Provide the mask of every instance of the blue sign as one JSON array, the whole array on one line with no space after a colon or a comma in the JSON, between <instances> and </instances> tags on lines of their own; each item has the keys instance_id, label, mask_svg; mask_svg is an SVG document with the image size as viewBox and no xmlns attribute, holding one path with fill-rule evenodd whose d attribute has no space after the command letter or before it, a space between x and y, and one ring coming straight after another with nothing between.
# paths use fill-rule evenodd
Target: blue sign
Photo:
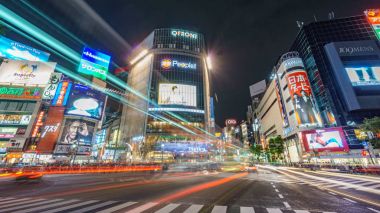
<instances>
[{"instance_id":1,"label":"blue sign","mask_svg":"<svg viewBox=\"0 0 380 213\"><path fill-rule=\"evenodd\" d=\"M12 40L2 36L0 36L0 57L16 60L40 61L44 61L44 62L48 61L50 54L42 51Z\"/></svg>"},{"instance_id":2,"label":"blue sign","mask_svg":"<svg viewBox=\"0 0 380 213\"><path fill-rule=\"evenodd\" d=\"M85 47L82 54L82 58L79 65L78 72L88 75L89 75L105 80L106 78L111 57L98 51Z\"/></svg>"}]
</instances>

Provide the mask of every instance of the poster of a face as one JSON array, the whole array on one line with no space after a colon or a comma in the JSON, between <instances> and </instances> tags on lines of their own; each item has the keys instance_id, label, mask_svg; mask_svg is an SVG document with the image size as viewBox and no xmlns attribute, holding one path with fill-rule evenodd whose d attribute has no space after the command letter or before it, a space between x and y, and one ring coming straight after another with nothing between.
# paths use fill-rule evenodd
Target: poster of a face
<instances>
[{"instance_id":1,"label":"poster of a face","mask_svg":"<svg viewBox=\"0 0 380 213\"><path fill-rule=\"evenodd\" d=\"M296 119L299 125L308 124L313 124L317 123L317 118L313 100L309 81L307 75L306 71L302 70L294 71L287 74L287 81L290 95L292 99L295 113Z\"/></svg>"},{"instance_id":2,"label":"poster of a face","mask_svg":"<svg viewBox=\"0 0 380 213\"><path fill-rule=\"evenodd\" d=\"M380 85L380 67L360 67L358 68L346 68L346 71L351 82L353 87L358 86L369 86Z\"/></svg>"},{"instance_id":3,"label":"poster of a face","mask_svg":"<svg viewBox=\"0 0 380 213\"><path fill-rule=\"evenodd\" d=\"M195 107L196 105L196 86L179 84L168 84L164 83L166 84L160 84L159 87L159 93L158 104L161 105L178 105L191 106Z\"/></svg>"},{"instance_id":4,"label":"poster of a face","mask_svg":"<svg viewBox=\"0 0 380 213\"><path fill-rule=\"evenodd\" d=\"M342 151L348 147L348 146L345 139L341 129L339 128L329 128L331 129L316 130L312 130L305 133L304 134L304 140L306 140L306 144L305 145L308 149L307 151L315 150L316 151L322 151L326 150L335 151Z\"/></svg>"},{"instance_id":5,"label":"poster of a face","mask_svg":"<svg viewBox=\"0 0 380 213\"><path fill-rule=\"evenodd\" d=\"M61 144L82 144L91 145L92 143L95 126L95 122L88 121L80 119L68 118L67 118L65 122L65 125L59 141L60 141Z\"/></svg>"},{"instance_id":6,"label":"poster of a face","mask_svg":"<svg viewBox=\"0 0 380 213\"><path fill-rule=\"evenodd\" d=\"M77 115L92 118L99 120L101 119L102 114L105 102L105 95L98 91L92 89L86 86L78 84L75 84L71 90L69 100L67 104L67 108L65 112L66 115Z\"/></svg>"}]
</instances>

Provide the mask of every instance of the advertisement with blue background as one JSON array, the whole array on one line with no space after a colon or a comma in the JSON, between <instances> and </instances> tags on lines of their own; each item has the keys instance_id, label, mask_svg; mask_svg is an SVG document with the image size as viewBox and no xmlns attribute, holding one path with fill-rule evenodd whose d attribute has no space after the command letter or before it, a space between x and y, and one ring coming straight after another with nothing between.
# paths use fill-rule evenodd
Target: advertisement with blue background
<instances>
[{"instance_id":1,"label":"advertisement with blue background","mask_svg":"<svg viewBox=\"0 0 380 213\"><path fill-rule=\"evenodd\" d=\"M44 62L48 61L50 54L42 51L12 40L2 36L0 36L0 57L2 57L17 60L41 61L45 61Z\"/></svg>"},{"instance_id":2,"label":"advertisement with blue background","mask_svg":"<svg viewBox=\"0 0 380 213\"><path fill-rule=\"evenodd\" d=\"M88 75L89 75L105 80L107 75L109 65L111 57L98 51L85 47L82 54L82 58L80 62L80 64L78 68L78 72Z\"/></svg>"},{"instance_id":3,"label":"advertisement with blue background","mask_svg":"<svg viewBox=\"0 0 380 213\"><path fill-rule=\"evenodd\" d=\"M102 93L80 84L75 84L72 88L70 93L69 98L65 112L65 115L73 115L82 116L99 120L101 119L102 114L105 103L106 96Z\"/></svg>"}]
</instances>

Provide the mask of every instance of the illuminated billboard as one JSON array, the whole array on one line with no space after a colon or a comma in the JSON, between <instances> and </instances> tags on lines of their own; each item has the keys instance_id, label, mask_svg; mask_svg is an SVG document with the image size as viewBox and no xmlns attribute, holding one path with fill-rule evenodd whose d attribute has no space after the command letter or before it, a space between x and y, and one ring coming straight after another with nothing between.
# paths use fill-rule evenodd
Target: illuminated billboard
<instances>
[{"instance_id":1,"label":"illuminated billboard","mask_svg":"<svg viewBox=\"0 0 380 213\"><path fill-rule=\"evenodd\" d=\"M105 100L106 96L102 93L80 84L74 84L71 90L70 94L65 113L67 115L71 115L82 116L100 120L102 115L103 109L105 104Z\"/></svg>"},{"instance_id":2,"label":"illuminated billboard","mask_svg":"<svg viewBox=\"0 0 380 213\"><path fill-rule=\"evenodd\" d=\"M51 73L53 73L56 65L56 63L50 62L25 61L20 60L4 60L0 66L0 83L8 83L10 82L19 84L34 85L44 85L48 84L50 77Z\"/></svg>"},{"instance_id":3,"label":"illuminated billboard","mask_svg":"<svg viewBox=\"0 0 380 213\"><path fill-rule=\"evenodd\" d=\"M302 70L298 70L287 73L287 83L289 91L293 104L296 120L299 125L304 125L317 124L317 115L311 90L309 81L307 75L306 71Z\"/></svg>"},{"instance_id":4,"label":"illuminated billboard","mask_svg":"<svg viewBox=\"0 0 380 213\"><path fill-rule=\"evenodd\" d=\"M18 42L14 41L3 36L0 36L0 57L17 60L39 61L48 61L50 54L31 47Z\"/></svg>"},{"instance_id":5,"label":"illuminated billboard","mask_svg":"<svg viewBox=\"0 0 380 213\"><path fill-rule=\"evenodd\" d=\"M367 17L367 18L373 29L378 39L380 40L380 9L369 9L364 12Z\"/></svg>"},{"instance_id":6,"label":"illuminated billboard","mask_svg":"<svg viewBox=\"0 0 380 213\"><path fill-rule=\"evenodd\" d=\"M59 135L62 125L64 114L64 107L50 107L47 115L45 121L43 128L41 132L40 140L37 146L37 151L40 153L51 153L54 149L54 147L58 140Z\"/></svg>"},{"instance_id":7,"label":"illuminated billboard","mask_svg":"<svg viewBox=\"0 0 380 213\"><path fill-rule=\"evenodd\" d=\"M165 58L161 60L161 68L165 69L165 70L173 68L187 69L191 69L195 70L197 67L197 65L198 64L189 62L176 60L176 59Z\"/></svg>"},{"instance_id":8,"label":"illuminated billboard","mask_svg":"<svg viewBox=\"0 0 380 213\"><path fill-rule=\"evenodd\" d=\"M42 99L47 100L52 100L55 96L55 94L58 88L58 85L62 77L62 74L60 73L52 73L49 80L48 84L45 88L42 97Z\"/></svg>"},{"instance_id":9,"label":"illuminated billboard","mask_svg":"<svg viewBox=\"0 0 380 213\"><path fill-rule=\"evenodd\" d=\"M355 68L345 68L349 78L352 84L352 86L369 86L380 85L380 67L359 67Z\"/></svg>"},{"instance_id":10,"label":"illuminated billboard","mask_svg":"<svg viewBox=\"0 0 380 213\"><path fill-rule=\"evenodd\" d=\"M171 84L161 83L163 84L159 84L159 89L158 104L161 105L180 105L196 107L197 102L196 101L196 86L179 84Z\"/></svg>"},{"instance_id":11,"label":"illuminated billboard","mask_svg":"<svg viewBox=\"0 0 380 213\"><path fill-rule=\"evenodd\" d=\"M81 119L71 118L66 118L64 126L59 142L61 144L70 144L91 145L92 143L95 127L95 122L85 120Z\"/></svg>"},{"instance_id":12,"label":"illuminated billboard","mask_svg":"<svg viewBox=\"0 0 380 213\"><path fill-rule=\"evenodd\" d=\"M346 151L346 153L349 149L342 128L328 128L326 129L316 129L302 132L302 138L305 149L306 152L317 151L317 152L330 151L334 152L335 151Z\"/></svg>"},{"instance_id":13,"label":"illuminated billboard","mask_svg":"<svg viewBox=\"0 0 380 213\"><path fill-rule=\"evenodd\" d=\"M5 86L0 86L0 98L11 99L25 99L36 100L41 99L42 93L42 88L36 87L31 87L11 86L7 86L3 85Z\"/></svg>"},{"instance_id":14,"label":"illuminated billboard","mask_svg":"<svg viewBox=\"0 0 380 213\"><path fill-rule=\"evenodd\" d=\"M67 81L63 81L59 83L56 90L54 98L52 101L52 106L65 106L67 103L68 98L71 90L72 84L72 83Z\"/></svg>"},{"instance_id":15,"label":"illuminated billboard","mask_svg":"<svg viewBox=\"0 0 380 213\"><path fill-rule=\"evenodd\" d=\"M187 38L196 39L198 38L198 34L197 33L181 30L173 30L175 29L171 30L171 35L175 37L180 37Z\"/></svg>"},{"instance_id":16,"label":"illuminated billboard","mask_svg":"<svg viewBox=\"0 0 380 213\"><path fill-rule=\"evenodd\" d=\"M31 115L27 115L11 114L0 114L0 125L28 125L31 119Z\"/></svg>"},{"instance_id":17,"label":"illuminated billboard","mask_svg":"<svg viewBox=\"0 0 380 213\"><path fill-rule=\"evenodd\" d=\"M103 80L105 80L108 72L108 69L111 57L110 56L95 50L85 47L82 54L82 58L79 65L78 70L79 73L83 73L84 74L93 76Z\"/></svg>"}]
</instances>

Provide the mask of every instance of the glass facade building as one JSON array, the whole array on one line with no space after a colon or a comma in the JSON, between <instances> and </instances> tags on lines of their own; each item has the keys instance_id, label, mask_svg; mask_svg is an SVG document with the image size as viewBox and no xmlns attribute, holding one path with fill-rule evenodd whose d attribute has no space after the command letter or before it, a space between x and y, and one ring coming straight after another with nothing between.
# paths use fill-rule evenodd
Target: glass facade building
<instances>
[{"instance_id":1,"label":"glass facade building","mask_svg":"<svg viewBox=\"0 0 380 213\"><path fill-rule=\"evenodd\" d=\"M205 132L209 130L210 114L209 76L206 61L205 41L202 34L180 29L167 29L155 29L142 43L135 48L130 57L131 67L127 84L131 87L131 92L126 93L128 104L124 106L121 122L121 140L129 144L134 152L142 156L153 150L160 150L159 144L170 142L180 142L189 143L204 140Z\"/></svg>"},{"instance_id":2,"label":"glass facade building","mask_svg":"<svg viewBox=\"0 0 380 213\"><path fill-rule=\"evenodd\" d=\"M299 52L301 58L303 59L310 83L316 99L316 102L323 119L323 123L327 126L345 126L350 121L360 122L365 117L370 117L374 114L369 111L363 111L355 113L348 112L344 106L337 91L336 84L327 56L324 50L325 45L332 42L370 40L376 40L376 35L364 15L359 16L349 17L311 23L302 27L290 49L290 50Z\"/></svg>"}]
</instances>

